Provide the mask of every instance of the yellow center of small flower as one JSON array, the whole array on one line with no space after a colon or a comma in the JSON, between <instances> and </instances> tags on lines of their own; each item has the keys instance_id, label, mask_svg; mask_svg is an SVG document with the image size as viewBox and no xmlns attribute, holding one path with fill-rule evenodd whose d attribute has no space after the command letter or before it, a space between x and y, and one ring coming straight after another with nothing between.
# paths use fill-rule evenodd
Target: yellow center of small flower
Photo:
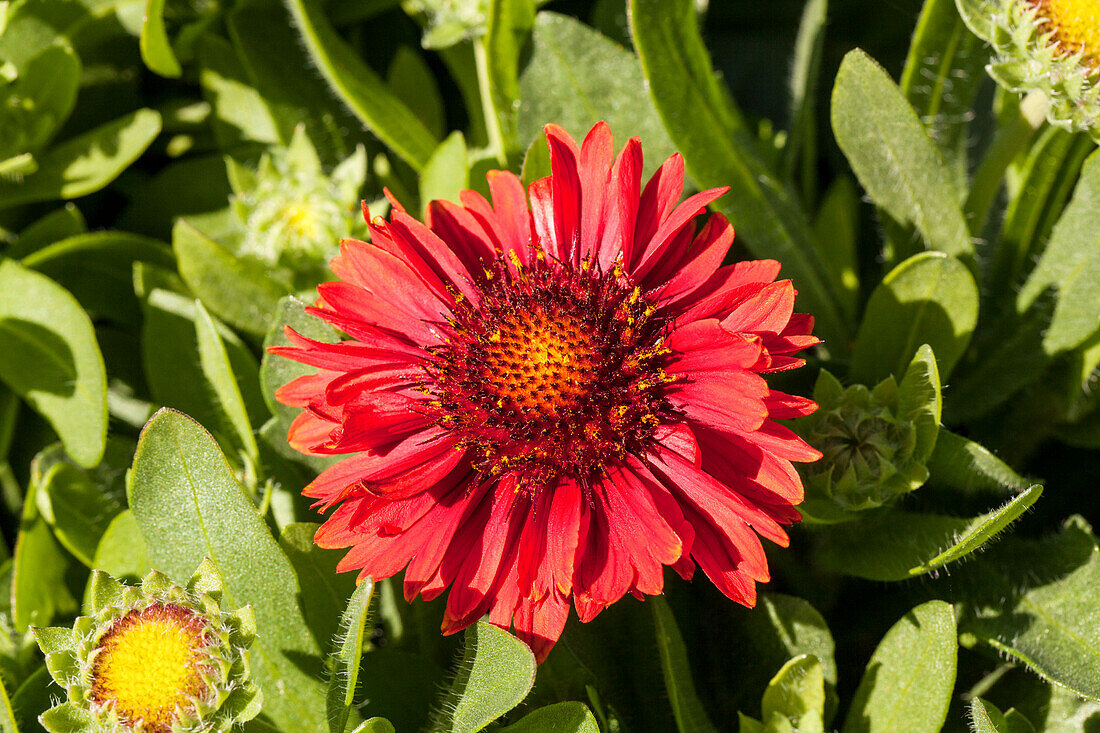
<instances>
[{"instance_id":1,"label":"yellow center of small flower","mask_svg":"<svg viewBox=\"0 0 1100 733\"><path fill-rule=\"evenodd\" d=\"M317 232L317 216L307 204L301 203L292 203L284 209L282 217L288 229L298 237L313 238Z\"/></svg>"},{"instance_id":2,"label":"yellow center of small flower","mask_svg":"<svg viewBox=\"0 0 1100 733\"><path fill-rule=\"evenodd\" d=\"M98 643L93 670L93 700L100 705L112 704L121 721L131 724L141 721L148 732L170 731L178 709L185 710L192 704L191 698L202 695L206 684L202 676L206 655L205 622L190 610L174 605L154 604L144 609L135 610L113 623Z\"/></svg>"},{"instance_id":3,"label":"yellow center of small flower","mask_svg":"<svg viewBox=\"0 0 1100 733\"><path fill-rule=\"evenodd\" d=\"M1043 30L1055 34L1051 41L1067 54L1082 52L1088 65L1096 69L1100 69L1100 3L1095 0L1034 0L1040 17L1043 21L1044 26Z\"/></svg>"}]
</instances>

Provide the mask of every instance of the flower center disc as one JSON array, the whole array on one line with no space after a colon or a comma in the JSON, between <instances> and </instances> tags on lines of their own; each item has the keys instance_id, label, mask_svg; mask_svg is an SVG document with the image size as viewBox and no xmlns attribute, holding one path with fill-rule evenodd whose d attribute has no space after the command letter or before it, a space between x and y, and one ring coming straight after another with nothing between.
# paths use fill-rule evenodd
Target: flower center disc
<instances>
[{"instance_id":1,"label":"flower center disc","mask_svg":"<svg viewBox=\"0 0 1100 733\"><path fill-rule=\"evenodd\" d=\"M1100 69L1100 5L1094 0L1036 0L1039 16L1045 20L1044 30L1055 33L1052 41L1067 54L1083 52L1086 62L1095 70Z\"/></svg>"},{"instance_id":2,"label":"flower center disc","mask_svg":"<svg viewBox=\"0 0 1100 733\"><path fill-rule=\"evenodd\" d=\"M491 274L478 307L461 302L452 323L453 335L439 351L434 367L436 423L458 432L473 458L475 468L489 477L514 472L521 490L533 492L566 476L585 482L597 476L608 459L635 449L650 435L664 406L663 389L668 380L660 366L663 353L660 323L639 290L630 288L618 272L602 273L586 268L574 271L538 261L533 266L514 272L501 268Z\"/></svg>"},{"instance_id":3,"label":"flower center disc","mask_svg":"<svg viewBox=\"0 0 1100 733\"><path fill-rule=\"evenodd\" d=\"M201 694L206 686L202 676L205 657L204 622L187 609L178 606L155 604L144 609L132 611L112 624L97 646L93 670L93 700L100 704L113 703L119 718L127 724L142 720L146 731L169 732L178 707L185 710L191 705L191 698Z\"/></svg>"}]
</instances>

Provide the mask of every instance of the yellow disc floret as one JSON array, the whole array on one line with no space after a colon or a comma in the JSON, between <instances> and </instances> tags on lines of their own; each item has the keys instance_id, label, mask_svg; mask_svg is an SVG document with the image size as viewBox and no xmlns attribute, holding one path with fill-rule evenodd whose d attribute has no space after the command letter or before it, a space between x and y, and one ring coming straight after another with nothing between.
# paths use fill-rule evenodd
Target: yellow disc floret
<instances>
[{"instance_id":1,"label":"yellow disc floret","mask_svg":"<svg viewBox=\"0 0 1100 733\"><path fill-rule=\"evenodd\" d=\"M1044 20L1044 30L1053 34L1051 40L1066 54L1082 53L1086 62L1095 69L1100 69L1100 3L1095 0L1037 0L1036 4L1039 17Z\"/></svg>"},{"instance_id":2,"label":"yellow disc floret","mask_svg":"<svg viewBox=\"0 0 1100 733\"><path fill-rule=\"evenodd\" d=\"M191 708L194 698L203 694L206 684L203 675L207 658L206 623L191 610L171 604L154 604L142 609L133 610L112 624L98 643L93 670L93 699L100 705L112 704L120 720L133 724L141 720L146 731L169 731L178 711Z\"/></svg>"}]
</instances>

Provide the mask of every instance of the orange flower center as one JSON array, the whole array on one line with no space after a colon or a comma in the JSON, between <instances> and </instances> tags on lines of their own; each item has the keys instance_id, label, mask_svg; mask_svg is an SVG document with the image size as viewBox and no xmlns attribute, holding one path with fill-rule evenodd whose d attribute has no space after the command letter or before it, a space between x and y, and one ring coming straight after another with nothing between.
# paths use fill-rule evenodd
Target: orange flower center
<instances>
[{"instance_id":1,"label":"orange flower center","mask_svg":"<svg viewBox=\"0 0 1100 733\"><path fill-rule=\"evenodd\" d=\"M663 356L663 325L641 293L627 284L619 272L601 273L583 267L580 273L540 262L515 274L501 267L489 277L479 306L461 303L452 324L453 334L433 366L436 423L460 433L477 470L488 477L514 473L522 489L534 492L566 475L585 483L599 475L608 460L638 448L651 434L665 405L662 391L669 380L661 368Z\"/></svg>"},{"instance_id":2,"label":"orange flower center","mask_svg":"<svg viewBox=\"0 0 1100 733\"><path fill-rule=\"evenodd\" d=\"M114 622L97 644L93 669L93 700L100 705L112 704L121 721L128 724L143 723L143 730L154 733L169 732L179 710L189 710L193 699L205 692L206 684L202 675L206 658L206 623L190 610L176 605L153 604L144 609L134 610Z\"/></svg>"},{"instance_id":3,"label":"orange flower center","mask_svg":"<svg viewBox=\"0 0 1100 733\"><path fill-rule=\"evenodd\" d=\"M1045 31L1054 33L1051 41L1066 55L1079 52L1083 53L1086 63L1095 70L1100 68L1100 4L1095 0L1034 0Z\"/></svg>"}]
</instances>

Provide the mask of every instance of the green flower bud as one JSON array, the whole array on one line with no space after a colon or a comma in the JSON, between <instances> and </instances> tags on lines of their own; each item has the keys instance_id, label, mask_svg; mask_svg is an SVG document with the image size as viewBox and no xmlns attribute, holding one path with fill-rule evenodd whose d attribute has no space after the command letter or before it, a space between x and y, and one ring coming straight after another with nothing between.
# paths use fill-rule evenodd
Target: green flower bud
<instances>
[{"instance_id":1,"label":"green flower bud","mask_svg":"<svg viewBox=\"0 0 1100 733\"><path fill-rule=\"evenodd\" d=\"M798 421L797 428L802 437L824 454L820 461L800 467L804 475L806 502L803 507L810 518L822 521L842 521L855 518L855 513L889 504L903 494L920 487L929 478L926 463L934 446L940 414L939 379L930 347L922 346L899 385L892 375L871 389L863 385L854 385L845 389L833 375L822 369L815 387L814 398L820 406L817 412Z\"/></svg>"},{"instance_id":2,"label":"green flower bud","mask_svg":"<svg viewBox=\"0 0 1100 733\"><path fill-rule=\"evenodd\" d=\"M1045 114L1051 124L1073 131L1088 131L1100 141L1100 5L1093 0L956 0L959 9L970 30L994 46L995 56L988 69L992 77L1006 89L1016 92L1042 92L1050 104Z\"/></svg>"},{"instance_id":3,"label":"green flower bud","mask_svg":"<svg viewBox=\"0 0 1100 733\"><path fill-rule=\"evenodd\" d=\"M259 688L251 681L247 653L255 635L254 617L249 606L230 613L220 609L221 581L213 565L205 560L185 588L178 587L155 570L143 579L140 587L127 587L102 571L94 571L91 592L92 615L77 617L73 627L33 629L51 675L69 699L40 715L41 725L51 733L222 733L237 723L252 719L259 711L262 697Z\"/></svg>"},{"instance_id":4,"label":"green flower bud","mask_svg":"<svg viewBox=\"0 0 1100 733\"><path fill-rule=\"evenodd\" d=\"M366 178L366 153L362 147L335 168L330 176L324 173L320 160L303 127L299 125L288 148L263 156L256 171L252 171L227 158L229 179L234 192L233 209L245 233L237 254L259 260L269 266L287 268L300 277L298 285L309 286L326 277L327 261L337 253L340 240L358 235L364 228L359 206L360 192Z\"/></svg>"}]
</instances>

